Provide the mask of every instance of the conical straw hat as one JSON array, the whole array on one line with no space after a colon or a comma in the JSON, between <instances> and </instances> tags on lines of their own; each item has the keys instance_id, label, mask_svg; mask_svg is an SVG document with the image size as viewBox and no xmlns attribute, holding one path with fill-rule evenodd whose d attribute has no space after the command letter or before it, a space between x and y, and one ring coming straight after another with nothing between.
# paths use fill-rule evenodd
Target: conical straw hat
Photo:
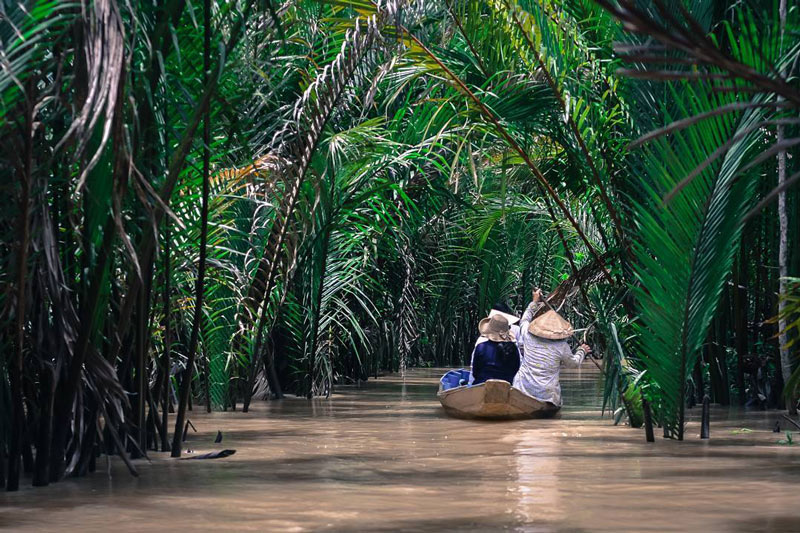
<instances>
[{"instance_id":1,"label":"conical straw hat","mask_svg":"<svg viewBox=\"0 0 800 533\"><path fill-rule=\"evenodd\" d=\"M531 322L528 329L531 334L547 339L556 340L560 340L565 339L573 335L573 329L570 323L563 318L555 310L549 310Z\"/></svg>"}]
</instances>

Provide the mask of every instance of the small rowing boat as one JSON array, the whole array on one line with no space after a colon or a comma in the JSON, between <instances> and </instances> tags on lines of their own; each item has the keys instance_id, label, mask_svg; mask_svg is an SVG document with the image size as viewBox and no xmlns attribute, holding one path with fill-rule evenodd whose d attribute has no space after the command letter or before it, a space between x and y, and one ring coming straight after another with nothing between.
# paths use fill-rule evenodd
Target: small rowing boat
<instances>
[{"instance_id":1,"label":"small rowing boat","mask_svg":"<svg viewBox=\"0 0 800 533\"><path fill-rule=\"evenodd\" d=\"M477 385L468 385L470 373L466 368L448 371L441 379L437 396L448 415L461 418L509 419L528 418L541 418L553 416L560 408L550 403L538 400L513 387L507 381L491 379Z\"/></svg>"}]
</instances>

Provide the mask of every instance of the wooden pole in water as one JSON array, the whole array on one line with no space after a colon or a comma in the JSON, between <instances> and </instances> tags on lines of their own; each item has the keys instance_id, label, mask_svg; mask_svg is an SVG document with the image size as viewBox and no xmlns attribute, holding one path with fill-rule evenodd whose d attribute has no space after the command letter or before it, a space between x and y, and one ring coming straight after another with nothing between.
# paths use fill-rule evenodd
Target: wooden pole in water
<instances>
[{"instance_id":1,"label":"wooden pole in water","mask_svg":"<svg viewBox=\"0 0 800 533\"><path fill-rule=\"evenodd\" d=\"M646 399L642 398L642 402L643 414L646 437L646 442L654 442L654 436L652 419L650 407L649 403Z\"/></svg>"},{"instance_id":2,"label":"wooden pole in water","mask_svg":"<svg viewBox=\"0 0 800 533\"><path fill-rule=\"evenodd\" d=\"M706 394L703 399L702 408L701 432L700 439L708 439L710 436L710 397Z\"/></svg>"}]
</instances>

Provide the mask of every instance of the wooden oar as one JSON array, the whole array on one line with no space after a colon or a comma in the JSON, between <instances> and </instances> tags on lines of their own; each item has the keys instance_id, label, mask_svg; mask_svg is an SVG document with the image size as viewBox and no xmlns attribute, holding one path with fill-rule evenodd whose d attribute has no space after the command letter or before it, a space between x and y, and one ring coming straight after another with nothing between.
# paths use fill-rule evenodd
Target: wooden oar
<instances>
[{"instance_id":1,"label":"wooden oar","mask_svg":"<svg viewBox=\"0 0 800 533\"><path fill-rule=\"evenodd\" d=\"M600 366L595 359L591 354L587 354L586 357L588 357L595 365L605 377L605 372ZM590 329L592 326L591 324L586 328L584 329L583 336L583 344L587 344L587 334Z\"/></svg>"}]
</instances>

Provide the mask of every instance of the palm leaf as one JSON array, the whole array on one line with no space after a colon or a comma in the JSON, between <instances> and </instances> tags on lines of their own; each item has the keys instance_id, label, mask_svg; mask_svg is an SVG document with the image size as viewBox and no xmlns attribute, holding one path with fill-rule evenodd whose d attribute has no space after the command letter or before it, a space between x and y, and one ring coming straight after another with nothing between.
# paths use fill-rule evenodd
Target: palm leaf
<instances>
[{"instance_id":1,"label":"palm leaf","mask_svg":"<svg viewBox=\"0 0 800 533\"><path fill-rule=\"evenodd\" d=\"M762 137L762 131L749 126L762 119L758 109L749 109L734 123L730 115L716 117L675 135L669 141L663 139L651 145L643 156L648 182L643 200L634 206L638 229L634 246L636 285L631 288L636 295L641 315L638 341L639 353L651 377L665 394L662 421L669 436L682 440L684 424L684 394L686 379L693 369L740 239L742 224L740 215L752 201L754 182L751 176L737 176L749 153ZM732 146L722 161L705 171L666 206L661 201L662 195L717 147L721 140L749 128L748 133ZM687 114L695 114L722 104L722 97L710 97L684 84L684 96L673 95Z\"/></svg>"}]
</instances>

